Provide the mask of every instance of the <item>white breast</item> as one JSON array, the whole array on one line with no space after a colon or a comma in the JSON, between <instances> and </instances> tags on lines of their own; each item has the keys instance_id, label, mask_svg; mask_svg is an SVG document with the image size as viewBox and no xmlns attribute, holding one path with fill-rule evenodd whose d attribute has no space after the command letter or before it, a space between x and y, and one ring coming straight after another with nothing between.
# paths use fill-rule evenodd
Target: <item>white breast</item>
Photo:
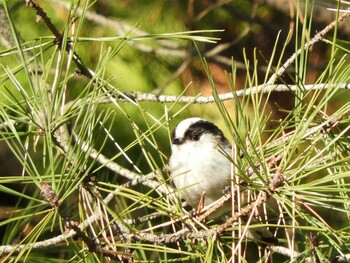
<instances>
[{"instance_id":1,"label":"white breast","mask_svg":"<svg viewBox=\"0 0 350 263\"><path fill-rule=\"evenodd\" d=\"M230 179L231 163L228 158L221 153L219 147L211 140L210 140L204 136L211 136L210 134L202 136L201 140L196 142L192 141L179 145L172 145L172 153L169 164L172 180L182 196L188 204L195 208L197 208L201 196L205 191L205 206L220 198L223 194L223 191L225 187L230 185ZM230 149L227 144L225 150L229 156L230 154Z\"/></svg>"}]
</instances>

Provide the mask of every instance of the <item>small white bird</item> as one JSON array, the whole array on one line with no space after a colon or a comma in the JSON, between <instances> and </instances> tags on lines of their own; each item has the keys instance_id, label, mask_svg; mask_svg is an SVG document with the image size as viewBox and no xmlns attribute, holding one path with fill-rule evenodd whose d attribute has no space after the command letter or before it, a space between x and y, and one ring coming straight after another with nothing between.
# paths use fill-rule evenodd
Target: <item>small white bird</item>
<instances>
[{"instance_id":1,"label":"small white bird","mask_svg":"<svg viewBox=\"0 0 350 263\"><path fill-rule=\"evenodd\" d=\"M228 157L231 156L231 145L220 129L213 123L201 118L195 117L182 120L176 127L173 133L172 152L169 163L170 176L180 194L190 206L197 209L200 201L204 193L204 205L207 206L222 197L225 188L230 186L231 172L231 167L232 163ZM271 244L276 244L277 240L270 231L264 228L251 231L251 235L254 239ZM215 216L219 216L231 210L231 204L225 206L220 208L220 211L215 211Z\"/></svg>"},{"instance_id":2,"label":"small white bird","mask_svg":"<svg viewBox=\"0 0 350 263\"><path fill-rule=\"evenodd\" d=\"M169 168L173 182L186 202L194 208L197 208L202 195L205 191L204 205L207 206L220 198L223 194L225 187L230 186L231 170L231 161L224 155L222 151L226 151L229 156L231 155L231 146L229 142L218 127L209 121L196 117L187 119L179 123L174 131L172 146L172 153L169 162Z\"/></svg>"}]
</instances>

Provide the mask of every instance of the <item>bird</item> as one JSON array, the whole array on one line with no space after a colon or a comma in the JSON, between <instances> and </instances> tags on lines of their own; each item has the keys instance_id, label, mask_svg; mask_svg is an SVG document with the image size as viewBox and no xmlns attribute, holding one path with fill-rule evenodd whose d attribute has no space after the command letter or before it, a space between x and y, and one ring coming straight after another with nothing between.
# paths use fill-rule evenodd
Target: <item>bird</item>
<instances>
[{"instance_id":1,"label":"bird","mask_svg":"<svg viewBox=\"0 0 350 263\"><path fill-rule=\"evenodd\" d=\"M223 196L225 189L231 185L231 172L232 160L230 157L232 154L232 148L231 144L219 127L213 123L205 119L197 117L191 117L184 120L177 124L172 134L171 154L168 164L171 179L180 195L192 208L197 209L204 196L204 206L208 206ZM276 244L277 240L267 228L262 229L258 228L250 231L251 237L266 243ZM229 202L214 213L215 217L219 217L226 213L233 208Z\"/></svg>"},{"instance_id":2,"label":"bird","mask_svg":"<svg viewBox=\"0 0 350 263\"><path fill-rule=\"evenodd\" d=\"M175 186L179 191L180 194L190 206L197 209L202 195L205 191L204 206L211 204L222 196L224 188L230 185L231 173L231 161L224 155L222 151L231 156L231 146L228 140L220 129L213 123L198 117L193 117L181 121L176 127L173 133L173 137L171 149L171 156L169 160L169 168L171 176Z\"/></svg>"}]
</instances>

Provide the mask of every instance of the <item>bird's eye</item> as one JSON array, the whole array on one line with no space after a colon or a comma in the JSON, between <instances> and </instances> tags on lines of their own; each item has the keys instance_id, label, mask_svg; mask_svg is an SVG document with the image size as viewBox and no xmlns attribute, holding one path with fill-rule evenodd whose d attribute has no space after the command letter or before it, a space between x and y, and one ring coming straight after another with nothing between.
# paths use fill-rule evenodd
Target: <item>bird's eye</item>
<instances>
[{"instance_id":1,"label":"bird's eye","mask_svg":"<svg viewBox=\"0 0 350 263\"><path fill-rule=\"evenodd\" d=\"M196 134L193 134L191 138L192 141L198 141L200 139L200 135Z\"/></svg>"},{"instance_id":2,"label":"bird's eye","mask_svg":"<svg viewBox=\"0 0 350 263\"><path fill-rule=\"evenodd\" d=\"M178 138L174 138L172 142L174 145L178 145L182 143L181 142Z\"/></svg>"}]
</instances>

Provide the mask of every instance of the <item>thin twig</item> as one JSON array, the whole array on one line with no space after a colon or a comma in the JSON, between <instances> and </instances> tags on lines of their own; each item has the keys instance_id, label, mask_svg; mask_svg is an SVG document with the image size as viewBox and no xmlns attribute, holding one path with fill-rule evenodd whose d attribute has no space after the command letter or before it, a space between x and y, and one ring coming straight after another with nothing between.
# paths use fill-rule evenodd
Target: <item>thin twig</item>
<instances>
[{"instance_id":1,"label":"thin twig","mask_svg":"<svg viewBox=\"0 0 350 263\"><path fill-rule=\"evenodd\" d=\"M51 20L46 13L41 7L35 0L27 0L26 5L36 10L37 14L44 22L53 34L55 38L54 42L61 48L65 50L69 53L72 51L71 44L72 43L68 42L65 47L62 47L63 43L63 34L61 34L57 28L51 21ZM93 77L92 71L88 68L75 51L73 51L72 58L78 68L80 74L84 75L90 79L94 78Z\"/></svg>"},{"instance_id":2,"label":"thin twig","mask_svg":"<svg viewBox=\"0 0 350 263\"><path fill-rule=\"evenodd\" d=\"M347 12L342 14L339 18L328 25L321 31L314 36L311 40L304 45L304 47L299 48L291 57L287 59L287 60L277 71L277 72L272 75L269 79L267 83L268 84L273 84L277 78L283 75L286 70L296 59L298 55L300 55L303 50L307 50L313 46L316 43L323 40L326 34L330 31L337 25L341 22L349 17L350 17L350 13L348 12Z\"/></svg>"},{"instance_id":3,"label":"thin twig","mask_svg":"<svg viewBox=\"0 0 350 263\"><path fill-rule=\"evenodd\" d=\"M195 239L200 239L205 238L223 233L226 229L232 226L232 224L238 220L238 218L248 215L263 203L266 202L266 193L261 192L263 197L241 209L241 210L235 213L224 223L213 228L196 232L191 231L188 229L182 229L176 233L168 234L163 234L157 235L146 233L141 232L133 234L131 234L130 238L136 240L142 241L146 241L159 244L174 243L182 240Z\"/></svg>"}]
</instances>

